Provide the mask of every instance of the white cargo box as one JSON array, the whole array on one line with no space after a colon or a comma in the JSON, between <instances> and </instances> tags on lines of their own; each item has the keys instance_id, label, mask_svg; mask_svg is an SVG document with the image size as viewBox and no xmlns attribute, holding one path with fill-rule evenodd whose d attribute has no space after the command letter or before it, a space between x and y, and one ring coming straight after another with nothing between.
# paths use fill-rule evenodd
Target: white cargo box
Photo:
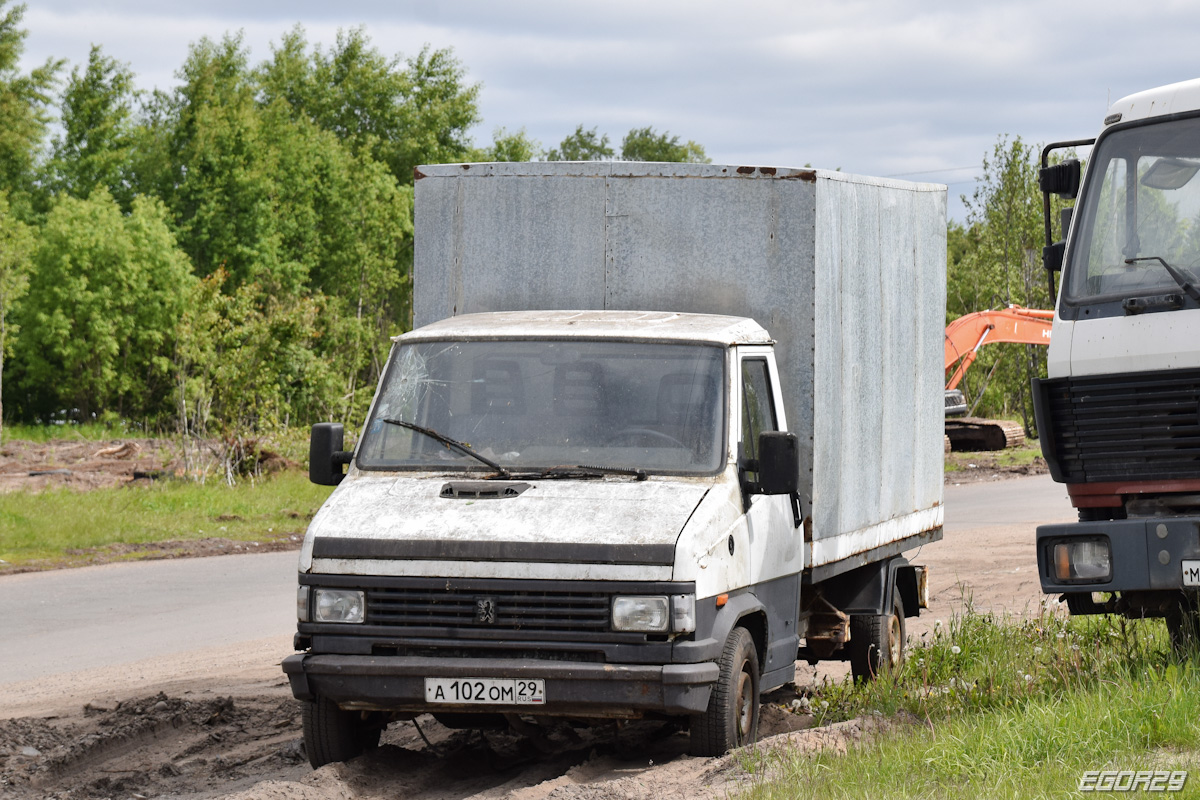
<instances>
[{"instance_id":1,"label":"white cargo box","mask_svg":"<svg viewBox=\"0 0 1200 800\"><path fill-rule=\"evenodd\" d=\"M711 313L753 318L774 337L789 426L808 447L802 474L802 502L813 523L808 566L817 578L823 566L841 571L905 539L909 545L941 535L943 485L943 333L945 321L946 187L866 177L821 170L681 164L600 162L422 165L415 186L414 327L462 313L532 309L643 310Z\"/></svg>"}]
</instances>

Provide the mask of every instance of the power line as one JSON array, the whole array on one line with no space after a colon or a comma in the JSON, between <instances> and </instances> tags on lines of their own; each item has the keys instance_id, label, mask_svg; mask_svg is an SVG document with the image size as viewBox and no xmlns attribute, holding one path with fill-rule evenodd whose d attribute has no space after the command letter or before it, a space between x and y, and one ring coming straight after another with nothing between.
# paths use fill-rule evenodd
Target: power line
<instances>
[{"instance_id":1,"label":"power line","mask_svg":"<svg viewBox=\"0 0 1200 800\"><path fill-rule=\"evenodd\" d=\"M976 170L980 169L980 165L969 165L971 166L955 167L931 170L901 173L887 175L882 177L903 177L941 173L943 172L969 170Z\"/></svg>"}]
</instances>

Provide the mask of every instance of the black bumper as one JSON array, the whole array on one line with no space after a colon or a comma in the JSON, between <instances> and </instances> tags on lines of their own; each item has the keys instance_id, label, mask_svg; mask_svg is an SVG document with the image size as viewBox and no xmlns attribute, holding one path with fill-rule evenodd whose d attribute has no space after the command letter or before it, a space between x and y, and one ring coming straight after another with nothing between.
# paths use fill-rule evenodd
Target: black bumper
<instances>
[{"instance_id":1,"label":"black bumper","mask_svg":"<svg viewBox=\"0 0 1200 800\"><path fill-rule=\"evenodd\" d=\"M1043 593L1123 592L1196 589L1195 581L1200 581L1200 517L1161 517L1048 525L1037 527L1037 558ZM1063 582L1055 576L1052 554L1055 544L1075 539L1097 539L1109 542L1112 571L1109 580L1098 582ZM1190 568L1195 570L1189 581L1184 582Z\"/></svg>"},{"instance_id":2,"label":"black bumper","mask_svg":"<svg viewBox=\"0 0 1200 800\"><path fill-rule=\"evenodd\" d=\"M711 689L719 674L716 663L654 665L548 662L532 660L475 659L299 654L287 657L282 664L296 699L309 700L318 694L348 708L412 712L480 712L618 718L637 718L649 712L677 715L702 713L707 707ZM425 700L424 679L428 678L516 678L545 680L545 705L492 705L432 704Z\"/></svg>"}]
</instances>

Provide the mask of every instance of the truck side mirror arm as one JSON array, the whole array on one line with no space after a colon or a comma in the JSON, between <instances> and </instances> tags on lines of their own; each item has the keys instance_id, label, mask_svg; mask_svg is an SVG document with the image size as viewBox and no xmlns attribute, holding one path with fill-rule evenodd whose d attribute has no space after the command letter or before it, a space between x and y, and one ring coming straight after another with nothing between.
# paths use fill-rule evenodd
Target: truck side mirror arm
<instances>
[{"instance_id":1,"label":"truck side mirror arm","mask_svg":"<svg viewBox=\"0 0 1200 800\"><path fill-rule=\"evenodd\" d=\"M310 437L309 464L309 477L311 482L318 485L337 486L345 476L342 467L352 462L354 452L342 450L344 439L344 426L340 423L317 423L312 426Z\"/></svg>"}]
</instances>

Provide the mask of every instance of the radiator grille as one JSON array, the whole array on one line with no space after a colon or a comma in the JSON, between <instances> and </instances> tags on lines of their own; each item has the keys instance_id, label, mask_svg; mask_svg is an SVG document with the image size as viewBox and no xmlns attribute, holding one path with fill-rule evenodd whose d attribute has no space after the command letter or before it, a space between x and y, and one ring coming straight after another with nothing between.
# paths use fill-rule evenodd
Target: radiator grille
<instances>
[{"instance_id":1,"label":"radiator grille","mask_svg":"<svg viewBox=\"0 0 1200 800\"><path fill-rule=\"evenodd\" d=\"M590 631L603 632L609 629L609 595L605 593L561 591L481 591L439 588L374 588L367 591L366 624L409 628L505 630L533 632Z\"/></svg>"},{"instance_id":2,"label":"radiator grille","mask_svg":"<svg viewBox=\"0 0 1200 800\"><path fill-rule=\"evenodd\" d=\"M1070 483L1134 480L1170 480L1200 477L1200 370L1192 369L1041 381L1050 425L1041 432L1051 438L1052 452L1057 456L1063 480Z\"/></svg>"}]
</instances>

